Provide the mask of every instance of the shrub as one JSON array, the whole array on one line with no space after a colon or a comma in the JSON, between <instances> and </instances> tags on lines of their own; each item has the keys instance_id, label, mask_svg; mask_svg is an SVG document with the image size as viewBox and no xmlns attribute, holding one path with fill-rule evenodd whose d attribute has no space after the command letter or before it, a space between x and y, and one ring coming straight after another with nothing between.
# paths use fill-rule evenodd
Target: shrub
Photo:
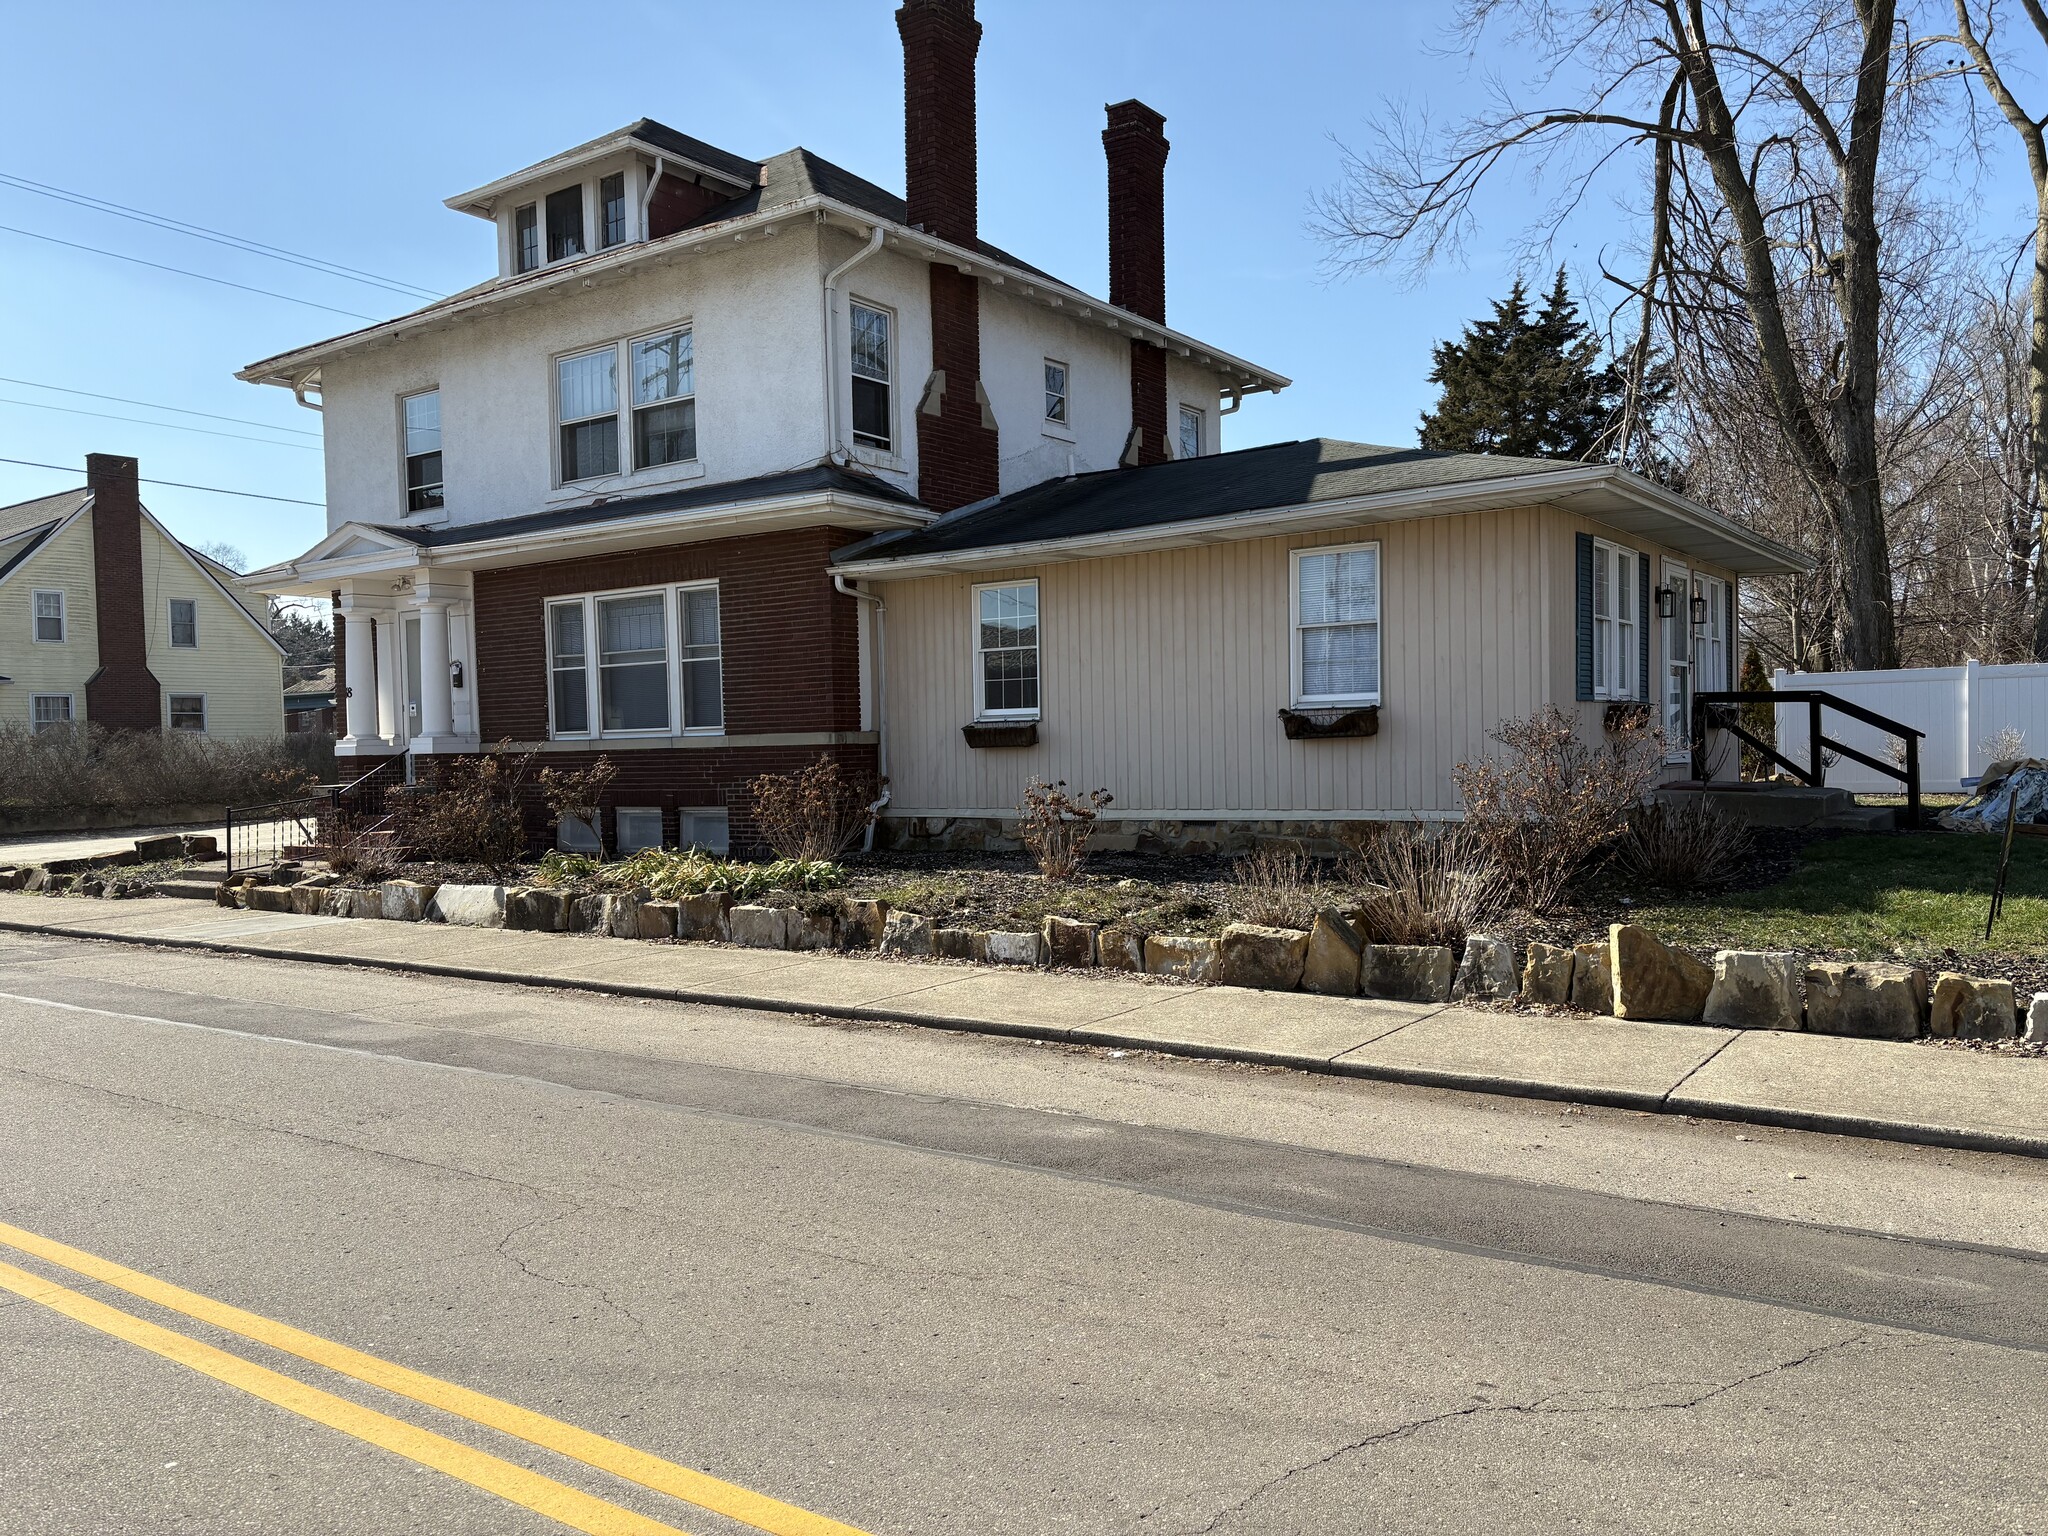
<instances>
[{"instance_id":1,"label":"shrub","mask_svg":"<svg viewBox=\"0 0 2048 1536\"><path fill-rule=\"evenodd\" d=\"M1628 875L1641 882L1673 890L1712 890L1732 883L1746 868L1755 844L1748 828L1722 809L1699 796L1686 795L1663 801L1650 801L1631 810L1626 831L1615 849L1616 864Z\"/></svg>"},{"instance_id":2,"label":"shrub","mask_svg":"<svg viewBox=\"0 0 2048 1536\"><path fill-rule=\"evenodd\" d=\"M783 859L828 862L837 858L865 833L874 818L873 804L878 797L873 779L846 773L834 759L821 755L811 766L788 774L763 774L749 783L754 819L761 842Z\"/></svg>"},{"instance_id":3,"label":"shrub","mask_svg":"<svg viewBox=\"0 0 2048 1536\"><path fill-rule=\"evenodd\" d=\"M1312 924L1314 913L1327 899L1327 889L1319 864L1306 854L1298 842L1268 843L1233 861L1233 877L1238 887L1236 907L1243 920L1270 926L1306 928Z\"/></svg>"},{"instance_id":4,"label":"shrub","mask_svg":"<svg viewBox=\"0 0 2048 1536\"><path fill-rule=\"evenodd\" d=\"M1347 829L1342 834L1351 857L1351 872L1362 888L1360 914L1368 943L1460 946L1468 934L1499 916L1512 900L1512 886L1498 866L1487 840L1467 824L1396 823Z\"/></svg>"},{"instance_id":5,"label":"shrub","mask_svg":"<svg viewBox=\"0 0 2048 1536\"><path fill-rule=\"evenodd\" d=\"M21 723L0 724L0 805L41 808L97 807L123 810L177 804L250 806L303 796L334 771L332 743L324 738L296 735L222 740L187 732L119 731L84 722L35 732Z\"/></svg>"},{"instance_id":6,"label":"shrub","mask_svg":"<svg viewBox=\"0 0 2048 1536\"><path fill-rule=\"evenodd\" d=\"M1988 764L2023 759L2026 755L2026 736L2024 730L2011 726L2006 726L1986 737L1978 746L1978 751Z\"/></svg>"},{"instance_id":7,"label":"shrub","mask_svg":"<svg viewBox=\"0 0 2048 1536\"><path fill-rule=\"evenodd\" d=\"M1506 721L1491 736L1505 752L1454 768L1453 778L1466 806L1466 824L1484 845L1518 901L1537 914L1552 911L1581 872L1626 831L1630 811L1644 800L1661 773L1663 737L1653 724L1640 718L1619 719L1601 747L1589 746L1579 738L1574 717L1553 705L1526 719Z\"/></svg>"},{"instance_id":8,"label":"shrub","mask_svg":"<svg viewBox=\"0 0 2048 1536\"><path fill-rule=\"evenodd\" d=\"M1106 789L1095 789L1084 800L1070 795L1064 780L1050 785L1035 777L1026 788L1019 810L1022 842L1035 858L1044 877L1049 880L1073 880L1080 874L1096 818L1114 799Z\"/></svg>"},{"instance_id":9,"label":"shrub","mask_svg":"<svg viewBox=\"0 0 2048 1536\"><path fill-rule=\"evenodd\" d=\"M604 844L601 804L603 796L616 776L617 769L608 756L600 756L592 765L582 769L568 769L549 766L541 768L537 776L540 795L547 809L549 832L557 832L563 820L580 820L587 823L597 838L600 850Z\"/></svg>"},{"instance_id":10,"label":"shrub","mask_svg":"<svg viewBox=\"0 0 2048 1536\"><path fill-rule=\"evenodd\" d=\"M1738 707L1740 722L1749 733L1776 749L1775 707L1768 703L1746 703ZM1738 680L1739 691L1764 692L1771 690L1771 679L1766 670L1758 647L1753 642L1745 652ZM1759 779L1771 776L1777 767L1754 748L1745 743L1741 747L1741 777L1748 779Z\"/></svg>"},{"instance_id":11,"label":"shrub","mask_svg":"<svg viewBox=\"0 0 2048 1536\"><path fill-rule=\"evenodd\" d=\"M459 758L439 769L437 782L424 789L398 795L397 836L415 857L433 861L480 865L499 870L517 862L527 849L519 797L536 754L532 749L516 756L506 741L488 753Z\"/></svg>"}]
</instances>

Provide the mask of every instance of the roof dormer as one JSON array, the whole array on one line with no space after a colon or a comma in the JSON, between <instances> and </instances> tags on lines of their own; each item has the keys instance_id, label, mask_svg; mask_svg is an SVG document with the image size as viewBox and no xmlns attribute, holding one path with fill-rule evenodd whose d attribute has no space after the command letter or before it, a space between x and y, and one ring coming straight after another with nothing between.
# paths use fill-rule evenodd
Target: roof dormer
<instances>
[{"instance_id":1,"label":"roof dormer","mask_svg":"<svg viewBox=\"0 0 2048 1536\"><path fill-rule=\"evenodd\" d=\"M447 207L493 221L498 226L500 279L519 276L581 257L673 233L758 186L760 166L644 118L618 132L587 143L447 201Z\"/></svg>"}]
</instances>

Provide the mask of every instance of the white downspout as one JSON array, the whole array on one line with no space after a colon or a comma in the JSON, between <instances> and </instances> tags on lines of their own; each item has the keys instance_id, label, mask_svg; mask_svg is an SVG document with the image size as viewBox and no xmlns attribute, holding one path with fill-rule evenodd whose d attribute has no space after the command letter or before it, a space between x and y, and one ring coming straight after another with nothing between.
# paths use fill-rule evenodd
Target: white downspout
<instances>
[{"instance_id":1,"label":"white downspout","mask_svg":"<svg viewBox=\"0 0 2048 1536\"><path fill-rule=\"evenodd\" d=\"M1243 397L1243 392L1240 386L1233 385L1229 390L1230 402L1227 406L1220 406L1218 414L1223 417L1236 412L1241 408Z\"/></svg>"},{"instance_id":2,"label":"white downspout","mask_svg":"<svg viewBox=\"0 0 2048 1536\"><path fill-rule=\"evenodd\" d=\"M650 238L648 216L651 201L665 172L665 158L657 153L652 176L645 182L640 201L640 225L639 238L644 241Z\"/></svg>"},{"instance_id":3,"label":"white downspout","mask_svg":"<svg viewBox=\"0 0 2048 1536\"><path fill-rule=\"evenodd\" d=\"M321 413L325 404L311 402L305 397L309 388L318 388L311 384L311 375L309 374L291 384L292 392L296 401L301 407Z\"/></svg>"},{"instance_id":4,"label":"white downspout","mask_svg":"<svg viewBox=\"0 0 2048 1536\"><path fill-rule=\"evenodd\" d=\"M869 821L863 840L862 853L872 853L876 819L891 801L889 769L886 697L885 603L880 597L850 585L843 573L833 572L833 583L836 591L872 606L874 640L872 661L874 680L874 712L876 729L879 796L869 807Z\"/></svg>"},{"instance_id":5,"label":"white downspout","mask_svg":"<svg viewBox=\"0 0 2048 1536\"><path fill-rule=\"evenodd\" d=\"M864 247L828 273L823 282L823 336L824 346L823 369L825 392L828 462L845 462L847 457L841 445L837 408L836 333L837 307L837 285L845 275L880 249L885 239L885 230L878 222L871 229ZM876 603L879 609L879 600L841 586L838 590Z\"/></svg>"}]
</instances>

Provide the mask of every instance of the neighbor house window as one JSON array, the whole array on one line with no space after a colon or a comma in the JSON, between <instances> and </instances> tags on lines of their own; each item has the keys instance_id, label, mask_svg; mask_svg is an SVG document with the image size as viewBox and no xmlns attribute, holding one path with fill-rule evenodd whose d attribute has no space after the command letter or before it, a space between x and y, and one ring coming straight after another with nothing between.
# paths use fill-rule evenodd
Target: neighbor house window
<instances>
[{"instance_id":1,"label":"neighbor house window","mask_svg":"<svg viewBox=\"0 0 2048 1536\"><path fill-rule=\"evenodd\" d=\"M514 216L514 271L522 273L532 271L540 265L540 242L537 205L529 204L516 209Z\"/></svg>"},{"instance_id":2,"label":"neighbor house window","mask_svg":"<svg viewBox=\"0 0 2048 1536\"><path fill-rule=\"evenodd\" d=\"M73 719L73 700L70 694L34 694L32 698L31 730L40 731L50 727L69 724Z\"/></svg>"},{"instance_id":3,"label":"neighbor house window","mask_svg":"<svg viewBox=\"0 0 2048 1536\"><path fill-rule=\"evenodd\" d=\"M617 351L611 346L557 361L557 408L562 482L566 483L617 474L619 467L619 438L617 414Z\"/></svg>"},{"instance_id":4,"label":"neighbor house window","mask_svg":"<svg viewBox=\"0 0 2048 1536\"><path fill-rule=\"evenodd\" d=\"M1179 411L1179 440L1178 457L1188 459L1200 456L1203 452L1204 430L1204 414L1200 409L1183 405Z\"/></svg>"},{"instance_id":5,"label":"neighbor house window","mask_svg":"<svg viewBox=\"0 0 2048 1536\"><path fill-rule=\"evenodd\" d=\"M892 447L891 406L892 373L891 316L885 311L856 302L851 304L852 425L856 444L887 451Z\"/></svg>"},{"instance_id":6,"label":"neighbor house window","mask_svg":"<svg viewBox=\"0 0 2048 1536\"><path fill-rule=\"evenodd\" d=\"M1047 422L1064 426L1068 424L1068 372L1066 364L1047 358L1044 363L1045 418Z\"/></svg>"},{"instance_id":7,"label":"neighbor house window","mask_svg":"<svg viewBox=\"0 0 2048 1536\"><path fill-rule=\"evenodd\" d=\"M168 696L168 721L170 730L204 733L206 729L206 701L204 695L192 694L173 694Z\"/></svg>"},{"instance_id":8,"label":"neighbor house window","mask_svg":"<svg viewBox=\"0 0 2048 1536\"><path fill-rule=\"evenodd\" d=\"M981 717L1036 716L1040 703L1038 582L1030 582L982 586L974 588L977 626L976 652L977 712Z\"/></svg>"},{"instance_id":9,"label":"neighbor house window","mask_svg":"<svg viewBox=\"0 0 2048 1536\"><path fill-rule=\"evenodd\" d=\"M1338 548L1306 550L1294 552L1295 703L1343 705L1378 703L1380 694L1379 545L1374 543Z\"/></svg>"},{"instance_id":10,"label":"neighbor house window","mask_svg":"<svg viewBox=\"0 0 2048 1536\"><path fill-rule=\"evenodd\" d=\"M65 642L65 593L60 590L38 590L33 593L33 639L36 643L59 644Z\"/></svg>"},{"instance_id":11,"label":"neighbor house window","mask_svg":"<svg viewBox=\"0 0 2048 1536\"><path fill-rule=\"evenodd\" d=\"M601 179L599 186L600 208L601 212L600 233L601 248L609 248L624 243L627 233L627 210L624 173L615 173Z\"/></svg>"},{"instance_id":12,"label":"neighbor house window","mask_svg":"<svg viewBox=\"0 0 2048 1536\"><path fill-rule=\"evenodd\" d=\"M584 254L584 191L581 185L560 189L548 195L545 202L547 235L548 261L555 262Z\"/></svg>"},{"instance_id":13,"label":"neighbor house window","mask_svg":"<svg viewBox=\"0 0 2048 1536\"><path fill-rule=\"evenodd\" d=\"M630 344L630 364L633 387L634 468L642 469L695 459L696 455L693 350L692 332L685 329L635 341Z\"/></svg>"},{"instance_id":14,"label":"neighbor house window","mask_svg":"<svg viewBox=\"0 0 2048 1536\"><path fill-rule=\"evenodd\" d=\"M402 400L407 512L419 512L443 507L443 464L438 390L430 390L406 397Z\"/></svg>"},{"instance_id":15,"label":"neighbor house window","mask_svg":"<svg viewBox=\"0 0 2048 1536\"><path fill-rule=\"evenodd\" d=\"M198 645L197 632L197 600L173 598L169 600L169 642L172 648L187 649L196 649Z\"/></svg>"},{"instance_id":16,"label":"neighbor house window","mask_svg":"<svg viewBox=\"0 0 2048 1536\"><path fill-rule=\"evenodd\" d=\"M1639 556L1633 551L1598 540L1594 541L1593 636L1594 698L1627 701L1640 697L1638 670L1640 637L1639 590Z\"/></svg>"},{"instance_id":17,"label":"neighbor house window","mask_svg":"<svg viewBox=\"0 0 2048 1536\"><path fill-rule=\"evenodd\" d=\"M714 582L658 590L557 599L547 604L547 623L552 731L556 737L668 733L679 718L683 732L717 732L723 729L722 670L719 594Z\"/></svg>"}]
</instances>

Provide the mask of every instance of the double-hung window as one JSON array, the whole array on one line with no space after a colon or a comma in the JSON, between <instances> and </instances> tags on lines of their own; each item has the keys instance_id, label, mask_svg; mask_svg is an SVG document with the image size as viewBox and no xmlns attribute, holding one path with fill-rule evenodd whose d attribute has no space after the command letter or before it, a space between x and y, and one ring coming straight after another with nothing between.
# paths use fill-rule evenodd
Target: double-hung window
<instances>
[{"instance_id":1,"label":"double-hung window","mask_svg":"<svg viewBox=\"0 0 2048 1536\"><path fill-rule=\"evenodd\" d=\"M557 409L561 478L564 483L616 475L620 466L617 396L617 348L607 347L557 360Z\"/></svg>"},{"instance_id":2,"label":"double-hung window","mask_svg":"<svg viewBox=\"0 0 2048 1536\"><path fill-rule=\"evenodd\" d=\"M197 600L174 598L169 600L169 644L174 649L196 649L198 645L197 628Z\"/></svg>"},{"instance_id":3,"label":"double-hung window","mask_svg":"<svg viewBox=\"0 0 2048 1536\"><path fill-rule=\"evenodd\" d=\"M554 738L662 735L683 732L717 732L723 729L721 636L718 589L714 582L655 590L587 595L550 601L546 609L551 727Z\"/></svg>"},{"instance_id":4,"label":"double-hung window","mask_svg":"<svg viewBox=\"0 0 2048 1536\"><path fill-rule=\"evenodd\" d=\"M584 233L584 187L580 184L549 193L545 201L548 259L551 263L583 255L586 249Z\"/></svg>"},{"instance_id":5,"label":"double-hung window","mask_svg":"<svg viewBox=\"0 0 2048 1536\"><path fill-rule=\"evenodd\" d=\"M1068 371L1065 363L1046 358L1044 366L1045 419L1048 423L1063 427L1069 425L1068 386Z\"/></svg>"},{"instance_id":6,"label":"double-hung window","mask_svg":"<svg viewBox=\"0 0 2048 1536\"><path fill-rule=\"evenodd\" d=\"M1694 687L1706 691L1733 688L1730 670L1730 637L1728 631L1728 586L1720 577L1701 577L1696 585L1706 604L1705 621L1700 625Z\"/></svg>"},{"instance_id":7,"label":"double-hung window","mask_svg":"<svg viewBox=\"0 0 2048 1536\"><path fill-rule=\"evenodd\" d=\"M1203 450L1204 430L1204 413L1198 408L1183 405L1179 411L1179 437L1178 456L1184 460L1201 456Z\"/></svg>"},{"instance_id":8,"label":"double-hung window","mask_svg":"<svg viewBox=\"0 0 2048 1536\"><path fill-rule=\"evenodd\" d=\"M1302 550L1293 553L1294 667L1295 702L1300 706L1377 704L1381 689L1380 608L1380 547L1376 542L1352 546Z\"/></svg>"},{"instance_id":9,"label":"double-hung window","mask_svg":"<svg viewBox=\"0 0 2048 1536\"><path fill-rule=\"evenodd\" d=\"M1626 701L1642 697L1639 672L1641 623L1639 591L1641 557L1636 552L1597 539L1594 544L1593 599L1593 696L1597 699Z\"/></svg>"},{"instance_id":10,"label":"double-hung window","mask_svg":"<svg viewBox=\"0 0 2048 1536\"><path fill-rule=\"evenodd\" d=\"M1039 594L1037 581L975 587L977 716L984 719L1037 717L1040 707Z\"/></svg>"},{"instance_id":11,"label":"double-hung window","mask_svg":"<svg viewBox=\"0 0 2048 1536\"><path fill-rule=\"evenodd\" d=\"M541 257L538 206L533 203L518 207L513 216L513 256L514 272L521 273L533 271L541 265Z\"/></svg>"},{"instance_id":12,"label":"double-hung window","mask_svg":"<svg viewBox=\"0 0 2048 1536\"><path fill-rule=\"evenodd\" d=\"M633 386L634 467L641 470L696 458L693 346L692 331L681 329L665 334L633 341L630 345L630 363Z\"/></svg>"},{"instance_id":13,"label":"double-hung window","mask_svg":"<svg viewBox=\"0 0 2048 1536\"><path fill-rule=\"evenodd\" d=\"M65 593L61 590L38 590L33 593L33 639L36 643L63 644L66 637Z\"/></svg>"},{"instance_id":14,"label":"double-hung window","mask_svg":"<svg viewBox=\"0 0 2048 1536\"><path fill-rule=\"evenodd\" d=\"M73 697L69 694L34 694L31 701L32 705L31 723L32 731L38 732L48 728L70 724L73 719Z\"/></svg>"},{"instance_id":15,"label":"double-hung window","mask_svg":"<svg viewBox=\"0 0 2048 1536\"><path fill-rule=\"evenodd\" d=\"M206 730L206 698L200 694L170 694L167 699L168 725L171 730L204 734Z\"/></svg>"},{"instance_id":16,"label":"double-hung window","mask_svg":"<svg viewBox=\"0 0 2048 1536\"><path fill-rule=\"evenodd\" d=\"M439 400L438 390L428 390L405 397L402 401L406 494L405 510L410 514L443 507L443 470Z\"/></svg>"},{"instance_id":17,"label":"double-hung window","mask_svg":"<svg viewBox=\"0 0 2048 1536\"><path fill-rule=\"evenodd\" d=\"M624 173L615 173L602 178L599 183L600 223L600 247L606 249L625 243L627 235L627 209Z\"/></svg>"},{"instance_id":18,"label":"double-hung window","mask_svg":"<svg viewBox=\"0 0 2048 1536\"><path fill-rule=\"evenodd\" d=\"M892 448L892 318L887 311L854 301L850 303L852 423L855 444L885 451Z\"/></svg>"}]
</instances>

